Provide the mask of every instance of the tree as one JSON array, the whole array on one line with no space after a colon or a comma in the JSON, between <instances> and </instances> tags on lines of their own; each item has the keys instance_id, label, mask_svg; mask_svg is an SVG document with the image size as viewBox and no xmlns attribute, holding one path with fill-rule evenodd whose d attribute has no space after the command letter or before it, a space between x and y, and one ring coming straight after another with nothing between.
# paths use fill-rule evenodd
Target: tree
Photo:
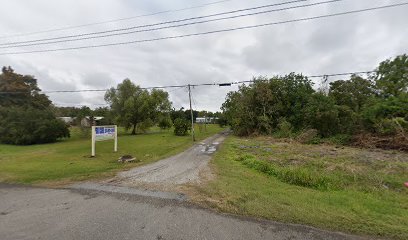
<instances>
[{"instance_id":1,"label":"tree","mask_svg":"<svg viewBox=\"0 0 408 240\"><path fill-rule=\"evenodd\" d=\"M47 96L43 94L37 85L37 81L33 76L17 74L11 67L3 67L0 76L0 142L11 144L25 145L30 144L55 142L59 138L69 137L69 131L64 122L56 118L52 110L51 103Z\"/></svg>"},{"instance_id":2,"label":"tree","mask_svg":"<svg viewBox=\"0 0 408 240\"><path fill-rule=\"evenodd\" d=\"M117 117L116 121L121 124L127 129L133 128L131 134L135 135L137 130L144 131L158 121L160 114L167 113L171 110L171 103L168 98L168 93L161 90L157 90L155 89L150 92L135 85L129 79L125 79L122 83L118 84L117 88L112 88L106 92L105 99L110 105L113 112Z\"/></svg>"},{"instance_id":3,"label":"tree","mask_svg":"<svg viewBox=\"0 0 408 240\"><path fill-rule=\"evenodd\" d=\"M174 122L174 131L175 135L180 136L185 136L190 128L191 130L191 123L187 120L183 118L176 118Z\"/></svg>"},{"instance_id":4,"label":"tree","mask_svg":"<svg viewBox=\"0 0 408 240\"><path fill-rule=\"evenodd\" d=\"M104 118L99 121L99 124L104 125L109 125L114 124L114 121L112 112L110 108L106 107L99 107L94 110L93 110L91 115L96 116L100 116Z\"/></svg>"},{"instance_id":5,"label":"tree","mask_svg":"<svg viewBox=\"0 0 408 240\"><path fill-rule=\"evenodd\" d=\"M387 97L392 96L396 97L401 94L408 92L408 55L404 54L394 58L393 60L386 60L380 63L379 67L377 68L373 77L376 83L376 87L381 91L382 96Z\"/></svg>"},{"instance_id":6,"label":"tree","mask_svg":"<svg viewBox=\"0 0 408 240\"><path fill-rule=\"evenodd\" d=\"M3 67L0 76L0 92L4 92L0 96L0 106L29 106L40 109L44 109L50 106L51 102L46 95L40 93L41 91L37 85L37 80L33 76L27 75L23 75L15 73L11 67Z\"/></svg>"},{"instance_id":7,"label":"tree","mask_svg":"<svg viewBox=\"0 0 408 240\"><path fill-rule=\"evenodd\" d=\"M65 123L60 120L56 119L51 110L43 110L30 107L25 108L23 107L8 107L10 108L0 107L0 142L8 144L25 145L54 142L60 138L65 138L71 136Z\"/></svg>"},{"instance_id":8,"label":"tree","mask_svg":"<svg viewBox=\"0 0 408 240\"><path fill-rule=\"evenodd\" d=\"M280 119L284 118L293 126L295 130L302 128L304 124L304 117L301 112L307 104L311 96L314 92L311 81L306 77L300 74L291 73L285 76L276 76L269 79L262 77L254 79L254 83L248 86L244 85L240 86L238 91L228 93L226 100L222 106L223 112L233 131L239 135L248 135L254 133L268 134L277 128Z\"/></svg>"},{"instance_id":9,"label":"tree","mask_svg":"<svg viewBox=\"0 0 408 240\"><path fill-rule=\"evenodd\" d=\"M161 116L159 120L158 125L162 130L170 129L173 125L173 123L169 115L164 115L162 116Z\"/></svg>"},{"instance_id":10,"label":"tree","mask_svg":"<svg viewBox=\"0 0 408 240\"><path fill-rule=\"evenodd\" d=\"M341 80L335 81L330 84L329 96L332 97L337 105L344 105L349 107L356 112L360 112L364 104L366 104L369 99L374 96L375 92L374 86L371 81L356 75L352 75L350 80Z\"/></svg>"}]
</instances>

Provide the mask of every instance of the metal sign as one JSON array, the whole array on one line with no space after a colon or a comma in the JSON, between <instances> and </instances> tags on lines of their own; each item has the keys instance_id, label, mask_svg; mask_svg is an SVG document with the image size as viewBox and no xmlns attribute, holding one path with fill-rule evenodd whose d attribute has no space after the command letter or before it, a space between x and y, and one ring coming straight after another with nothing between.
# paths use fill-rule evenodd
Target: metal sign
<instances>
[{"instance_id":1,"label":"metal sign","mask_svg":"<svg viewBox=\"0 0 408 240\"><path fill-rule=\"evenodd\" d=\"M110 126L92 126L92 155L90 156L94 157L95 155L95 142L98 141L102 141L114 139L114 152L117 152L117 127L116 125L112 125Z\"/></svg>"},{"instance_id":2,"label":"metal sign","mask_svg":"<svg viewBox=\"0 0 408 240\"><path fill-rule=\"evenodd\" d=\"M95 126L95 140L97 141L101 141L113 139L115 138L115 135L116 131L115 126Z\"/></svg>"}]
</instances>

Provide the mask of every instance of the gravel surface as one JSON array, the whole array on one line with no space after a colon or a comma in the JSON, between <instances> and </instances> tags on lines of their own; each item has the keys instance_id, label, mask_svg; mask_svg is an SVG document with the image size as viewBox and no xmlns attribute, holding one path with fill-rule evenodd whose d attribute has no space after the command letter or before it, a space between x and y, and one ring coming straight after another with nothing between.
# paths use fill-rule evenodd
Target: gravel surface
<instances>
[{"instance_id":1,"label":"gravel surface","mask_svg":"<svg viewBox=\"0 0 408 240\"><path fill-rule=\"evenodd\" d=\"M228 133L224 132L216 135L196 144L187 150L179 154L145 166L135 168L125 172L119 173L116 177L105 182L107 184L126 186L147 186L156 187L160 189L170 189L178 185L190 183L199 183L208 179L211 178L211 172L208 164L211 158L211 156L217 149L219 145L225 138Z\"/></svg>"}]
</instances>

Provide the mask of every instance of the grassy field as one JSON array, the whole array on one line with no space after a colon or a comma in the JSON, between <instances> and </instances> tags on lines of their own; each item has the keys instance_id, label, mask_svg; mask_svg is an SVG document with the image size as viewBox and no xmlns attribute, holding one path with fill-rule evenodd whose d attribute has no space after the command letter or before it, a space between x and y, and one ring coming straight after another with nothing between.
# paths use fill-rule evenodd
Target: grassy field
<instances>
[{"instance_id":1,"label":"grassy field","mask_svg":"<svg viewBox=\"0 0 408 240\"><path fill-rule=\"evenodd\" d=\"M5 182L46 185L54 186L61 185L75 181L84 180L94 178L101 178L111 176L118 171L159 160L168 156L176 154L184 150L193 144L190 136L179 137L174 135L172 131L164 131L162 132L158 129L153 129L148 133L134 136L126 134L123 129L119 132L118 143L118 153L113 153L113 140L96 143L96 158L90 158L91 148L91 143L90 138L83 138L79 130L74 127L71 131L72 138L52 144L47 144L27 146L0 145L0 182ZM196 134L197 140L203 139L222 130L218 125L208 125L207 132L196 130ZM124 164L117 163L117 160L121 155L129 154L135 157L142 162Z\"/></svg>"},{"instance_id":2,"label":"grassy field","mask_svg":"<svg viewBox=\"0 0 408 240\"><path fill-rule=\"evenodd\" d=\"M358 234L399 239L408 239L408 190L402 184L408 180L408 154L390 151L370 150L324 145L306 145L267 138L260 138L250 139L229 137L216 155L212 162L212 166L217 176L214 180L202 186L196 186L189 190L195 193L195 201L222 211L237 214L264 218L293 223L305 224L327 229L343 231Z\"/></svg>"}]
</instances>

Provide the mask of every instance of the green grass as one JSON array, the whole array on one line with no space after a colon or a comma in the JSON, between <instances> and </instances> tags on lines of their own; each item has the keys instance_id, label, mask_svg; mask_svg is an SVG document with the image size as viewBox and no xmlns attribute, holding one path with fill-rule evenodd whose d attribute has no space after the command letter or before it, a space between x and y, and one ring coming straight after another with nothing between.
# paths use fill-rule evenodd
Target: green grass
<instances>
[{"instance_id":1,"label":"green grass","mask_svg":"<svg viewBox=\"0 0 408 240\"><path fill-rule=\"evenodd\" d=\"M118 153L113 153L113 141L96 142L96 158L90 158L91 148L91 143L90 138L83 138L80 131L75 127L71 131L72 138L52 144L48 144L25 146L17 146L0 144L0 181L12 183L56 185L82 180L111 176L118 171L153 162L178 153L189 147L193 144L190 136L175 136L172 131L161 131L154 127L150 132L134 136L126 134L123 129L120 129L118 140ZM196 130L196 136L197 140L204 139L222 130L216 125L208 125L207 132ZM129 154L142 161L137 163L121 164L117 162L118 157Z\"/></svg>"},{"instance_id":2,"label":"green grass","mask_svg":"<svg viewBox=\"0 0 408 240\"><path fill-rule=\"evenodd\" d=\"M408 181L408 153L350 148L338 148L328 145L306 145L267 138L244 139L246 138L229 137L215 156L211 164L218 177L204 186L195 187L196 194L195 200L203 204L230 213L265 218L285 222L305 224L327 229L348 232L358 234L399 239L408 239L408 190L403 186L403 182Z\"/></svg>"}]
</instances>

